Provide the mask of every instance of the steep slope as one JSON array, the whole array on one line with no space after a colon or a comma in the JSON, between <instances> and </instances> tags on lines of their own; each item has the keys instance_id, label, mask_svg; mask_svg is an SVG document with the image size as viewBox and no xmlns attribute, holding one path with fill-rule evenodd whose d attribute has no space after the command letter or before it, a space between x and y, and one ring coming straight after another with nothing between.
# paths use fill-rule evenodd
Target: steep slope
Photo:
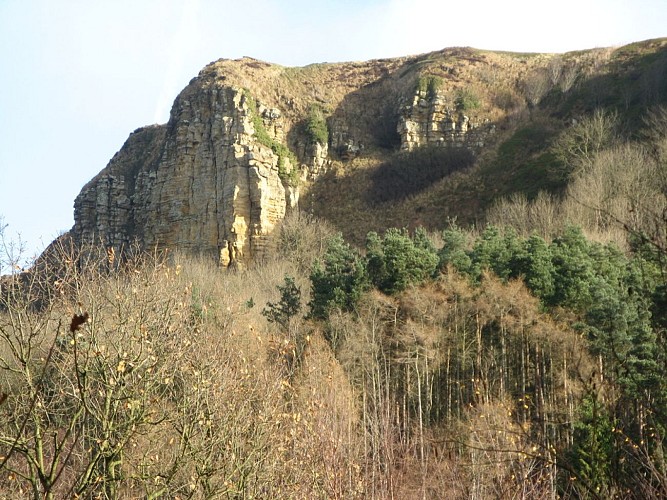
<instances>
[{"instance_id":1,"label":"steep slope","mask_svg":"<svg viewBox=\"0 0 667 500\"><path fill-rule=\"evenodd\" d=\"M71 233L77 242L94 241L118 249L135 241L145 247L168 247L215 257L223 265L244 264L267 255L275 245L275 229L287 212L295 208L302 196L302 206L331 220L349 235L392 225L439 227L448 216L474 220L491 197L509 191L493 179L513 183L513 166L499 163L495 151L524 127L543 127L546 131L530 151L546 146L571 119L609 98L604 87L617 80L638 82L662 100L660 68L665 57L665 39L614 50L595 50L561 55L497 53L466 48L455 48L413 57L289 68L250 59L215 61L202 70L175 100L168 124L137 129L107 166L83 188L75 202L75 223ZM381 204L364 193L386 189L381 181L388 163L411 164L411 155L422 147L467 149L477 155L476 167L454 175L455 168L439 168L443 175L421 176L429 182L395 199L381 195ZM555 176L551 164L542 173L529 164L522 180L535 190ZM524 161L520 150L512 157ZM625 89L626 100L634 97ZM400 194L400 186L390 188ZM322 123L312 122L317 115Z\"/></svg>"},{"instance_id":2,"label":"steep slope","mask_svg":"<svg viewBox=\"0 0 667 500\"><path fill-rule=\"evenodd\" d=\"M75 222L73 233L79 241L101 238L106 245L115 247L130 243L136 238L145 246L173 246L187 251L218 256L225 264L242 259L243 253L252 246L255 253L260 256L269 243L265 237L283 216L288 205L289 191L278 175L278 159L272 151L256 142L248 102L241 90L228 87L207 87L195 82L181 93L174 106L169 123L165 126L151 127L135 131L121 150L103 171L85 187L75 201Z\"/></svg>"}]
</instances>

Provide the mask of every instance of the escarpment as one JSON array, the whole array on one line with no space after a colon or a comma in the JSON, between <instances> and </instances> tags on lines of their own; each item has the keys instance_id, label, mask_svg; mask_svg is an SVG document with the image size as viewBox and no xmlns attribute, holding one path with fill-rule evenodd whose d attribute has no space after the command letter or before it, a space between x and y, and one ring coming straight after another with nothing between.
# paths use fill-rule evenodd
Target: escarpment
<instances>
[{"instance_id":1,"label":"escarpment","mask_svg":"<svg viewBox=\"0 0 667 500\"><path fill-rule=\"evenodd\" d=\"M216 258L222 266L241 265L266 257L276 246L277 227L288 212L298 207L299 198L331 168L344 173L357 157L368 158L365 166L424 147L468 148L475 153L494 147L499 129L507 136L531 119L531 113L545 100L566 104L568 109L555 119L563 121L578 112L571 89L595 68L614 63L601 61L597 52L558 55L497 53L466 48L457 48L411 57L288 68L248 58L216 61L205 67L175 99L168 123L136 129L106 167L85 186L75 200L73 239L79 243L99 243L117 250L136 242L145 248L169 248ZM403 219L392 223L399 226L407 224Z\"/></svg>"},{"instance_id":2,"label":"escarpment","mask_svg":"<svg viewBox=\"0 0 667 500\"><path fill-rule=\"evenodd\" d=\"M75 202L75 222L73 233L78 241L101 241L105 246L120 247L137 241L144 247L168 247L219 258L223 265L245 262L251 255L260 257L271 248L271 232L295 201L294 193L281 174L278 155L257 140L253 121L258 110L249 108L252 103L242 90L225 86L203 87L194 83L177 98L168 125L149 127L135 131L105 169L83 188ZM279 117L269 112L258 118L274 125L274 136L279 128Z\"/></svg>"},{"instance_id":3,"label":"escarpment","mask_svg":"<svg viewBox=\"0 0 667 500\"><path fill-rule=\"evenodd\" d=\"M275 229L288 211L298 206L299 185L314 179L327 170L332 158L345 160L358 155L367 148L412 148L430 140L424 135L429 127L440 129L443 114L423 113L415 83L414 57L356 63L311 65L303 68L286 68L246 58L237 61L221 60L207 66L176 98L167 124L137 129L104 169L84 187L76 199L72 234L77 243L92 242L119 249L137 241L141 246L171 248L218 258L222 266L241 264L265 257L275 246ZM405 100L414 100L413 111L405 108ZM321 122L312 124L314 114Z\"/></svg>"}]
</instances>

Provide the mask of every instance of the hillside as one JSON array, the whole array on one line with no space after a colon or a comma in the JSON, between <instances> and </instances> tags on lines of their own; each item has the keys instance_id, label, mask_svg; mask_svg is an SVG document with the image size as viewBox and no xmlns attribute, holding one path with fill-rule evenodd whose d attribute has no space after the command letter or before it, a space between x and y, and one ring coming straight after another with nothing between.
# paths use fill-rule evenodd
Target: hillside
<instances>
[{"instance_id":1,"label":"hillside","mask_svg":"<svg viewBox=\"0 0 667 500\"><path fill-rule=\"evenodd\" d=\"M263 257L275 247L275 228L286 213L299 207L330 221L358 243L368 230L395 226L440 229L454 217L462 223L484 223L486 210L496 198L520 192L532 198L541 190L561 194L572 171L549 149L572 124L600 108L616 112L628 139L640 129L643 112L664 101L665 40L654 40L616 49L600 49L564 54L510 54L458 48L405 58L287 68L247 58L235 61L221 60L207 66L176 99L168 124L136 130L107 167L83 189L75 202L75 223L72 233L77 242L99 241L118 250L137 239L145 248L157 245L210 255L227 265ZM444 157L424 159L423 148L448 150L465 148L475 156L467 159L440 152Z\"/></svg>"},{"instance_id":2,"label":"hillside","mask_svg":"<svg viewBox=\"0 0 667 500\"><path fill-rule=\"evenodd\" d=\"M83 188L75 203L75 226L51 244L29 270L16 269L0 280L0 422L0 498L150 498L661 499L667 497L667 342L667 38L622 47L563 54L510 54L459 48L399 59L286 68L248 58L210 63L177 97L168 123L136 129L107 166Z\"/></svg>"}]
</instances>

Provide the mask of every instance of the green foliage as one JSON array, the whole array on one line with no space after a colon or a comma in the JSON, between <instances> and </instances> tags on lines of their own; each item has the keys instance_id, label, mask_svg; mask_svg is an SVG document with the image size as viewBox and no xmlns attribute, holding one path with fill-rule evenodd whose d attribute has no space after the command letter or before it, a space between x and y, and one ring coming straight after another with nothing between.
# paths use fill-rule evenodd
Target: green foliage
<instances>
[{"instance_id":1,"label":"green foliage","mask_svg":"<svg viewBox=\"0 0 667 500\"><path fill-rule=\"evenodd\" d=\"M462 89L457 92L455 98L455 106L457 110L462 112L467 111L473 110L479 108L481 104L480 100L476 93L469 89Z\"/></svg>"},{"instance_id":2,"label":"green foliage","mask_svg":"<svg viewBox=\"0 0 667 500\"><path fill-rule=\"evenodd\" d=\"M604 360L605 376L619 385L627 398L636 398L648 391L658 394L660 385L660 367L657 338L651 322L651 311L660 311L654 304L662 296L655 293L659 283L654 267L637 254L631 261L615 247L589 242L578 227L569 227L549 245L541 237L534 235L527 239L520 238L511 230L501 232L497 227L488 226L468 252L464 249L462 234L452 231L445 233L445 243L440 252L440 267L450 264L479 283L484 270L489 270L504 280L522 278L529 289L549 308L567 308L582 318L579 327L588 340L590 352ZM663 317L658 313L656 320Z\"/></svg>"},{"instance_id":3,"label":"green foliage","mask_svg":"<svg viewBox=\"0 0 667 500\"><path fill-rule=\"evenodd\" d=\"M309 304L311 318L326 319L332 310L350 311L354 309L367 285L366 271L363 260L343 239L341 235L337 234L328 241L326 251L322 261L317 260L313 267L310 277L312 289L312 298Z\"/></svg>"},{"instance_id":4,"label":"green foliage","mask_svg":"<svg viewBox=\"0 0 667 500\"><path fill-rule=\"evenodd\" d=\"M523 276L524 281L529 289L538 297L544 301L544 300L553 295L555 286L555 270L552 258L551 248L542 238L536 235L531 235L523 244L522 252L514 259L517 274Z\"/></svg>"},{"instance_id":5,"label":"green foliage","mask_svg":"<svg viewBox=\"0 0 667 500\"><path fill-rule=\"evenodd\" d=\"M470 261L468 272L474 279L479 280L483 270L488 269L502 279L507 280L521 277L527 286L535 295L543 300L551 298L554 293L556 270L553 263L551 249L541 237L534 235L527 239L519 238L513 230L509 229L502 232L496 226L488 226L474 245L469 257Z\"/></svg>"},{"instance_id":6,"label":"green foliage","mask_svg":"<svg viewBox=\"0 0 667 500\"><path fill-rule=\"evenodd\" d=\"M295 283L294 278L289 276L285 276L283 285L277 287L280 293L280 300L276 303L268 302L266 307L262 311L262 315L266 317L269 322L278 324L285 331L288 329L290 320L299 313L301 306L301 290Z\"/></svg>"},{"instance_id":7,"label":"green foliage","mask_svg":"<svg viewBox=\"0 0 667 500\"><path fill-rule=\"evenodd\" d=\"M521 286L510 281L520 278L532 293L541 300L542 311L567 320L575 329L580 348L587 347L581 359L568 364L567 378L584 375L589 392L580 401L576 395L572 400L578 413L566 409L572 425L567 444L560 443L569 477L576 477L578 482L567 487L584 497L590 494L608 495L623 482L637 481L652 461L660 461L667 403L665 396L664 368L667 363L666 349L659 336L667 327L664 310L667 303L664 280L658 271L660 261L650 247L645 249L640 240L633 244L634 254L624 254L616 246L590 242L578 227L568 227L550 243L534 234L527 238L519 237L514 231L488 226L472 244L468 244L469 235L455 228L444 231L442 248L436 250L424 231L418 231L412 239L405 230L390 229L382 237L373 231L367 235L365 264L339 237L327 251L326 265L318 264L312 272L313 289L312 316L330 320L328 326L338 339L344 338L344 321L338 315L334 322L327 314L333 309L352 310L368 284L387 294L397 294L430 278L437 269L452 268L467 275L478 292L462 287L456 292L477 297L492 297L501 311L514 311L521 316ZM536 401L527 403L528 394L553 376L546 373L565 360L556 361L549 349L525 350L525 339L559 344L560 327L535 327L538 316L528 316L519 336L508 336L509 323L492 321L483 326L482 337L501 353L487 366L501 365L513 357L521 368L544 373L536 377L533 388L523 379L520 395L523 411L542 404ZM410 291L406 315L443 314L418 295ZM504 304L501 292L489 290L500 286L515 293ZM641 460L625 463L620 459L628 452ZM381 314L385 306L376 301L374 313ZM483 278L485 271L498 275L505 284L493 277ZM467 328L464 320L455 324L456 331ZM460 402L473 395L461 392L457 394ZM512 372L509 365L502 370L501 378ZM603 383L604 390L596 387L598 376ZM590 364L583 372L577 371L585 364Z\"/></svg>"},{"instance_id":8,"label":"green foliage","mask_svg":"<svg viewBox=\"0 0 667 500\"><path fill-rule=\"evenodd\" d=\"M255 137L259 143L273 150L274 140L270 137L262 119L255 110L251 111L252 115L252 122L255 133Z\"/></svg>"},{"instance_id":9,"label":"green foliage","mask_svg":"<svg viewBox=\"0 0 667 500\"><path fill-rule=\"evenodd\" d=\"M426 230L422 227L416 227L414 235L412 239L415 247L427 251L431 253L437 254L437 249L428 234Z\"/></svg>"},{"instance_id":10,"label":"green foliage","mask_svg":"<svg viewBox=\"0 0 667 500\"><path fill-rule=\"evenodd\" d=\"M191 293L191 303L190 307L193 320L200 322L204 320L207 316L212 303L212 298L204 294L201 289L193 285Z\"/></svg>"},{"instance_id":11,"label":"green foliage","mask_svg":"<svg viewBox=\"0 0 667 500\"><path fill-rule=\"evenodd\" d=\"M278 174L281 179L289 185L294 187L299 185L298 161L293 153L284 145L275 141L271 147L273 152L278 156ZM287 160L290 160L290 169L288 170Z\"/></svg>"},{"instance_id":12,"label":"green foliage","mask_svg":"<svg viewBox=\"0 0 667 500\"><path fill-rule=\"evenodd\" d=\"M594 265L591 255L590 245L579 228L575 227L568 227L562 236L555 239L551 247L552 253L552 260L555 270L555 286L553 295L546 299L547 304L552 306L559 305L568 307L578 310L585 310L591 303L591 295L592 289L596 284Z\"/></svg>"},{"instance_id":13,"label":"green foliage","mask_svg":"<svg viewBox=\"0 0 667 500\"><path fill-rule=\"evenodd\" d=\"M515 265L516 257L521 252L521 246L517 236L512 230L508 230L503 233L496 226L488 226L477 241L474 246L470 256L472 263L471 273L474 279L479 280L484 269L489 269L502 279L506 280L517 276L517 270Z\"/></svg>"},{"instance_id":14,"label":"green foliage","mask_svg":"<svg viewBox=\"0 0 667 500\"><path fill-rule=\"evenodd\" d=\"M609 414L596 398L596 394L588 394L582 401L578 410L579 414L578 419L574 424L574 445L570 451L569 461L573 469L589 490L603 495L607 492L612 479L613 465L613 460L615 456L614 437L614 431L615 427ZM582 495L586 495L586 491L582 491Z\"/></svg>"},{"instance_id":15,"label":"green foliage","mask_svg":"<svg viewBox=\"0 0 667 500\"><path fill-rule=\"evenodd\" d=\"M444 231L443 236L444 244L438 253L439 259L439 268L444 269L450 264L458 272L466 274L470 272L472 261L467 252L466 243L466 234L461 230L457 228L453 228Z\"/></svg>"},{"instance_id":16,"label":"green foliage","mask_svg":"<svg viewBox=\"0 0 667 500\"><path fill-rule=\"evenodd\" d=\"M406 230L389 229L381 239L375 232L368 233L366 246L368 275L372 284L385 293L392 294L402 291L410 285L420 283L434 275L438 264L438 257L435 250L429 243L423 232L418 233L415 239L411 239Z\"/></svg>"},{"instance_id":17,"label":"green foliage","mask_svg":"<svg viewBox=\"0 0 667 500\"><path fill-rule=\"evenodd\" d=\"M434 75L420 75L417 81L416 86L416 91L422 93L426 93L429 99L434 99L437 95L438 91L442 88L443 84L443 80L440 76Z\"/></svg>"},{"instance_id":18,"label":"green foliage","mask_svg":"<svg viewBox=\"0 0 667 500\"><path fill-rule=\"evenodd\" d=\"M273 153L278 156L278 174L282 181L291 186L297 186L299 182L298 164L298 160L296 156L286 145L279 142L272 138L266 129L262 118L258 112L258 106L256 100L246 91L244 95L250 113L251 119L255 133L256 140L261 144L271 149ZM288 159L292 169L288 169Z\"/></svg>"},{"instance_id":19,"label":"green foliage","mask_svg":"<svg viewBox=\"0 0 667 500\"><path fill-rule=\"evenodd\" d=\"M329 138L329 134L324 111L321 106L315 105L310 106L308 116L306 122L306 131L312 142L324 145L328 143Z\"/></svg>"},{"instance_id":20,"label":"green foliage","mask_svg":"<svg viewBox=\"0 0 667 500\"><path fill-rule=\"evenodd\" d=\"M598 283L592 290L592 303L586 312L587 332L593 352L601 355L615 372L615 377L627 397L634 399L649 393L660 394L661 369L659 363L657 336L651 325L651 296L641 292L641 288L646 284L639 270L640 263L638 258L630 262L620 253L613 254L607 250L605 257L605 262L612 265L599 276Z\"/></svg>"}]
</instances>

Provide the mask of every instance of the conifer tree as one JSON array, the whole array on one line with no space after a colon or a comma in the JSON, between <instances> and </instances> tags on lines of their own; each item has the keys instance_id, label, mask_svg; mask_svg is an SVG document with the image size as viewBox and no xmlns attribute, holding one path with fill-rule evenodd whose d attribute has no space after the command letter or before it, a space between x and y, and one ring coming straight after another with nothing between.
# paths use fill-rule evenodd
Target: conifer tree
<instances>
[{"instance_id":1,"label":"conifer tree","mask_svg":"<svg viewBox=\"0 0 667 500\"><path fill-rule=\"evenodd\" d=\"M420 233L416 242L410 238L406 230L389 229L381 239L374 231L367 235L367 266L370 280L377 288L386 293L393 294L404 290L411 284L417 284L434 275L438 264L438 258L436 252L428 243L425 234Z\"/></svg>"},{"instance_id":2,"label":"conifer tree","mask_svg":"<svg viewBox=\"0 0 667 500\"><path fill-rule=\"evenodd\" d=\"M353 310L363 292L367 287L367 277L363 259L343 240L342 235L337 234L328 241L327 248L322 261L316 261L310 276L312 289L312 298L309 303L310 311L310 316L320 319L325 319L329 316L329 312L334 309L339 309L345 311Z\"/></svg>"}]
</instances>

